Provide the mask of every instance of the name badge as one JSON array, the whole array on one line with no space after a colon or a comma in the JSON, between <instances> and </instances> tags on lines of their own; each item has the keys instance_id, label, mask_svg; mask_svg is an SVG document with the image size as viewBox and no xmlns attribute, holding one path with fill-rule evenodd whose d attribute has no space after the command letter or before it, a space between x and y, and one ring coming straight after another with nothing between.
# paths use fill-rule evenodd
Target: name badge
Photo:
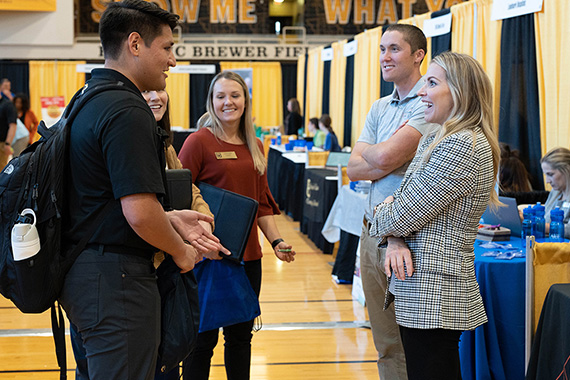
<instances>
[{"instance_id":1,"label":"name badge","mask_svg":"<svg viewBox=\"0 0 570 380\"><path fill-rule=\"evenodd\" d=\"M227 159L237 159L237 155L236 155L235 151L230 151L228 152L215 152L215 155L218 160Z\"/></svg>"}]
</instances>

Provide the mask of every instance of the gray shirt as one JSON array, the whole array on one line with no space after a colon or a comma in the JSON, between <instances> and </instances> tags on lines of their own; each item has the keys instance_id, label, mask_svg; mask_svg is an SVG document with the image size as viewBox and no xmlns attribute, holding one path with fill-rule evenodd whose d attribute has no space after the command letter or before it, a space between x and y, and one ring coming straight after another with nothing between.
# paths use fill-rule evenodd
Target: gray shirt
<instances>
[{"instance_id":1,"label":"gray shirt","mask_svg":"<svg viewBox=\"0 0 570 380\"><path fill-rule=\"evenodd\" d=\"M404 99L399 99L396 88L393 93L374 102L367 116L364 128L357 142L362 142L373 145L387 140L392 136L399 126L407 120L407 124L414 128L424 135L433 128L433 124L426 122L424 118L424 111L426 107L417 94L425 82L422 77ZM372 217L372 211L375 206L383 201L388 196L393 194L400 184L409 164L409 162L380 179L372 182L368 200L368 206L366 212L366 218L370 220Z\"/></svg>"}]
</instances>

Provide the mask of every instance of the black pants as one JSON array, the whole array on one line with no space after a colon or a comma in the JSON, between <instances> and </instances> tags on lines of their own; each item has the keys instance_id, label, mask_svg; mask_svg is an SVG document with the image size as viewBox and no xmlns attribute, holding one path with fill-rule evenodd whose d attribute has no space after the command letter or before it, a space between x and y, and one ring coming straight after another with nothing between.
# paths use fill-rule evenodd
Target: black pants
<instances>
[{"instance_id":1,"label":"black pants","mask_svg":"<svg viewBox=\"0 0 570 380\"><path fill-rule=\"evenodd\" d=\"M228 380L248 380L250 376L251 348L252 331L254 320L224 327L223 331L225 343L224 358L225 367ZM211 358L218 341L219 329L199 333L198 337L196 347L191 355L184 363L183 374L184 372L184 380L207 380L209 377ZM261 259L259 260L245 262L245 271L250 283L258 298L260 293L262 272Z\"/></svg>"},{"instance_id":2,"label":"black pants","mask_svg":"<svg viewBox=\"0 0 570 380\"><path fill-rule=\"evenodd\" d=\"M400 331L406 359L406 364L408 375L408 380L461 380L461 376L458 345L462 331L441 329L418 329L408 328L400 326Z\"/></svg>"},{"instance_id":3,"label":"black pants","mask_svg":"<svg viewBox=\"0 0 570 380\"><path fill-rule=\"evenodd\" d=\"M160 336L160 301L154 268L150 259L124 254L111 253L100 250L86 249L78 258L66 276L65 281L59 301L64 308L72 324L72 341L78 364L76 375L76 379L153 380Z\"/></svg>"}]
</instances>

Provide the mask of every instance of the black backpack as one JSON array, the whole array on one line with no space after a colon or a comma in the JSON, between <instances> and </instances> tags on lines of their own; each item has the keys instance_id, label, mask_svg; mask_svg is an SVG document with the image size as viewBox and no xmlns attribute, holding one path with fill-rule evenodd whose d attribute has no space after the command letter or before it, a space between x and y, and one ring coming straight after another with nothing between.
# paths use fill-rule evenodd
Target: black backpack
<instances>
[{"instance_id":1,"label":"black backpack","mask_svg":"<svg viewBox=\"0 0 570 380\"><path fill-rule=\"evenodd\" d=\"M0 174L0 293L14 303L18 309L25 313L41 313L51 308L53 330L61 376L65 378L66 359L65 352L64 320L60 305L55 308L55 302L59 296L66 275L75 260L82 251L111 208L112 202L108 202L79 243L71 249L66 249L62 239L63 213L67 175L69 167L69 151L70 131L74 118L85 104L96 95L106 90L126 90L136 93L119 82L92 86L86 85L74 95L59 121L49 129L42 120L37 129L42 138L23 151L20 155L9 162ZM40 251L30 258L20 261L14 261L11 240L12 227L19 222L30 222L19 214L26 208L32 209L36 215L36 223L41 245Z\"/></svg>"}]
</instances>

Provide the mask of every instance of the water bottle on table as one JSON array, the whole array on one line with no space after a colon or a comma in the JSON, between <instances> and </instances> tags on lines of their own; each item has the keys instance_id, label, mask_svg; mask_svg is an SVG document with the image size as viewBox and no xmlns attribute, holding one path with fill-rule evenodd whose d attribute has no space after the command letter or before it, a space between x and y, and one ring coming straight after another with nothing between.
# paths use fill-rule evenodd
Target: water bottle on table
<instances>
[{"instance_id":1,"label":"water bottle on table","mask_svg":"<svg viewBox=\"0 0 570 380\"><path fill-rule=\"evenodd\" d=\"M535 223L535 230L534 232L535 238L540 239L545 237L545 208L540 202L536 202L538 203L533 207Z\"/></svg>"},{"instance_id":2,"label":"water bottle on table","mask_svg":"<svg viewBox=\"0 0 570 380\"><path fill-rule=\"evenodd\" d=\"M533 211L530 205L523 210L522 232L522 236L523 244L526 240L527 235L528 236L532 236L534 231L533 220L534 216Z\"/></svg>"},{"instance_id":3,"label":"water bottle on table","mask_svg":"<svg viewBox=\"0 0 570 380\"><path fill-rule=\"evenodd\" d=\"M564 216L564 212L558 207L554 208L556 209L551 210L550 214L551 220L549 237L551 241L556 242L564 242L564 226L563 222Z\"/></svg>"}]
</instances>

